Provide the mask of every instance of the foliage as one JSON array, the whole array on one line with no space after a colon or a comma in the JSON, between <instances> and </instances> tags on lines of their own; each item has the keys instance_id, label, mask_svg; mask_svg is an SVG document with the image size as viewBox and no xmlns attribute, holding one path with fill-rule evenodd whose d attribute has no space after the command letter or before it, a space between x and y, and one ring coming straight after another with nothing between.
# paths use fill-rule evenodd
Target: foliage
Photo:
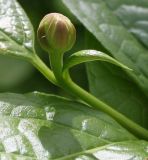
<instances>
[{"instance_id":1,"label":"foliage","mask_svg":"<svg viewBox=\"0 0 148 160\"><path fill-rule=\"evenodd\" d=\"M5 55L20 58L29 62L45 76L47 80L59 86L77 96L78 100L70 100L73 98L63 98L59 96L38 92L34 92L25 94L5 93L0 93L0 159L17 160L24 160L73 159L105 160L124 159L122 160L134 159L143 160L148 158L148 144L147 140L148 117L147 98L148 94L147 49L147 22L148 2L145 0L141 1L123 0L122 2L118 0L102 1L104 0L62 0L64 5L68 7L78 20L71 16L76 23L79 24L78 19L94 36L94 37L86 32L84 39L86 48L64 58L64 64L61 68L61 75L57 70L58 58L55 61L50 57L51 64L53 64L53 71L41 60L37 54L38 49L35 49L34 42L35 37L32 25L25 12L16 0L1 0L0 5L0 55ZM70 68L87 61L87 72L90 92L98 98L96 98L72 82L69 73ZM23 73L26 67L31 75L32 70L29 64L24 62L22 69ZM125 115L134 121L133 122L124 116ZM83 48L82 42L79 48ZM90 50L86 50L87 48L94 48ZM137 133L138 129L142 131Z\"/></svg>"}]
</instances>

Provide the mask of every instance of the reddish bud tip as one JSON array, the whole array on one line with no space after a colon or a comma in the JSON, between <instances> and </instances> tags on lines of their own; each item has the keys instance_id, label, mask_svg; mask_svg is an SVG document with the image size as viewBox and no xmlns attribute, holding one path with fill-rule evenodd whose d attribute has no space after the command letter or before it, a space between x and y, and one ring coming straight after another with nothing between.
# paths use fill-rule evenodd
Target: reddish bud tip
<instances>
[{"instance_id":1,"label":"reddish bud tip","mask_svg":"<svg viewBox=\"0 0 148 160\"><path fill-rule=\"evenodd\" d=\"M76 31L74 26L69 19L65 16L61 14L57 13L53 13L46 15L41 21L37 33L40 44L42 48L48 52L51 50L56 50L63 53L71 49L75 42L76 38Z\"/></svg>"}]
</instances>

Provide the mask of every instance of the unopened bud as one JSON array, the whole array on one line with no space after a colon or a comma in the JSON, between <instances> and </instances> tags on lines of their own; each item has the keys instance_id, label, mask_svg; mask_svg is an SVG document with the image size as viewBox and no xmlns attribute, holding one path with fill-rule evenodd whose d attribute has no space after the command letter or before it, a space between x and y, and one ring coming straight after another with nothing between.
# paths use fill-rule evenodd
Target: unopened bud
<instances>
[{"instance_id":1,"label":"unopened bud","mask_svg":"<svg viewBox=\"0 0 148 160\"><path fill-rule=\"evenodd\" d=\"M57 13L52 13L45 16L40 23L38 30L38 38L41 46L44 50L48 52L51 50L61 52L63 53L71 49L75 42L76 38L76 31L74 26L69 19L65 16L61 14Z\"/></svg>"}]
</instances>

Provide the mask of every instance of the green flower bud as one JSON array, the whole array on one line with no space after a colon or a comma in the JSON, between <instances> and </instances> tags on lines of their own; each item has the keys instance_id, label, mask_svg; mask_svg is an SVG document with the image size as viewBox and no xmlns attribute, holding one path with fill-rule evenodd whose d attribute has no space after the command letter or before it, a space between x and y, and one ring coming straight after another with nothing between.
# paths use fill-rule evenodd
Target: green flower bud
<instances>
[{"instance_id":1,"label":"green flower bud","mask_svg":"<svg viewBox=\"0 0 148 160\"><path fill-rule=\"evenodd\" d=\"M50 50L55 51L61 52L63 53L71 49L75 42L76 38L76 31L74 26L68 18L61 14L57 13L50 13L52 14L47 14L41 21L37 32L38 36L39 42L41 46L45 51L49 52Z\"/></svg>"}]
</instances>

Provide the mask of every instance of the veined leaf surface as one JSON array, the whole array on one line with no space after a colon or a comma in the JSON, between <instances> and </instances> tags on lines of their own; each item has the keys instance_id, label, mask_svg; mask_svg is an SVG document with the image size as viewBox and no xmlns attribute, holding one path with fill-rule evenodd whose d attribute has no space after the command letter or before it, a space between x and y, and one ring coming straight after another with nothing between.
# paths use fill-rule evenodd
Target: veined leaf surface
<instances>
[{"instance_id":1,"label":"veined leaf surface","mask_svg":"<svg viewBox=\"0 0 148 160\"><path fill-rule=\"evenodd\" d=\"M133 4L133 1L131 0L121 0L123 1L117 0L109 0L111 1L106 0L105 1L108 6L113 12L121 21L124 26L128 29L128 31L135 35L137 39L147 47L148 47L148 11L148 1L146 0L138 1L140 0L135 0Z\"/></svg>"},{"instance_id":2,"label":"veined leaf surface","mask_svg":"<svg viewBox=\"0 0 148 160\"><path fill-rule=\"evenodd\" d=\"M147 98L144 94L135 83L133 83L126 73L121 69L120 68L105 62L95 61L97 62L90 62L86 64L88 79L90 92L101 100L117 110L145 128L148 128L148 115L147 117L148 111L147 102ZM91 35L87 33L86 36L87 36L86 43L87 48L93 48L97 50L101 47L98 41Z\"/></svg>"},{"instance_id":3,"label":"veined leaf surface","mask_svg":"<svg viewBox=\"0 0 148 160\"><path fill-rule=\"evenodd\" d=\"M108 116L96 110L89 108L83 104L59 97L53 95L49 95L41 93L33 93L22 95L18 94L6 93L0 95L0 158L19 159L25 160L30 159L46 160L51 159L76 159L76 157L80 159L95 159L102 160L117 157L120 159L127 160L130 158L135 158L143 159L147 157L148 153L147 149L148 145L147 141L141 141L137 139Z\"/></svg>"},{"instance_id":4,"label":"veined leaf surface","mask_svg":"<svg viewBox=\"0 0 148 160\"><path fill-rule=\"evenodd\" d=\"M15 56L19 56L27 58L30 58L34 53L34 32L31 24L26 14L22 8L18 3L16 0L0 0L0 54L6 54Z\"/></svg>"},{"instance_id":5,"label":"veined leaf surface","mask_svg":"<svg viewBox=\"0 0 148 160\"><path fill-rule=\"evenodd\" d=\"M134 70L136 72L131 73L131 71L129 74L142 89L145 93L147 96L148 94L148 72L147 67L148 69L148 53L147 55L148 50L140 43L139 42L125 27L120 21L118 18L108 6L105 1L101 0L63 0L64 3L70 10L83 24L101 43L116 59L125 64L130 68ZM141 3L146 3L142 1Z\"/></svg>"}]
</instances>

